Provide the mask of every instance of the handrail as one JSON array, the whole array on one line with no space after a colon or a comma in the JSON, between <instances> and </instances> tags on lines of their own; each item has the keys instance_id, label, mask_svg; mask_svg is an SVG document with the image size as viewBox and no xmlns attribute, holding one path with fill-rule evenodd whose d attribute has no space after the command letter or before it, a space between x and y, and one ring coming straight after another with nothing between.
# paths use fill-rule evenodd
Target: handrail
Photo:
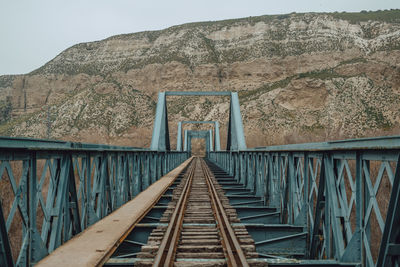
<instances>
[{"instance_id":1,"label":"handrail","mask_svg":"<svg viewBox=\"0 0 400 267\"><path fill-rule=\"evenodd\" d=\"M400 136L385 136L380 137L353 139L314 143L294 144L278 146L260 147L245 150L209 152L209 159L223 169L257 196L262 198L266 204L281 211L280 223L302 226L314 235L308 237L308 241L311 246L307 248L308 258L317 259L334 259L339 261L360 263L364 266L376 266L377 256L381 259L387 256L394 257L389 250L399 245L396 233L392 232L400 217L400 212L394 208L400 196L400 190L397 181L400 176ZM393 239L385 238L372 241L379 235L389 236L389 232ZM391 194L390 205L385 204ZM385 248L378 251L379 246Z\"/></svg>"},{"instance_id":2,"label":"handrail","mask_svg":"<svg viewBox=\"0 0 400 267\"><path fill-rule=\"evenodd\" d=\"M40 139L34 138L16 137L12 137L0 136L0 149L24 149L35 150L33 149L42 150L69 150L102 151L147 151L147 148L142 148L126 146L117 146L100 144L88 143L74 142L58 140Z\"/></svg>"},{"instance_id":3,"label":"handrail","mask_svg":"<svg viewBox=\"0 0 400 267\"><path fill-rule=\"evenodd\" d=\"M154 151L132 147L114 146L41 139L8 137L0 137L0 177L2 196L7 195L7 200L0 204L4 214L0 214L0 224L7 225L5 229L0 227L0 244L6 244L0 246L0 263L8 261L18 266L33 265L72 237L117 209L188 158L188 154L184 152L168 151ZM20 248L15 258L9 253L4 253L5 249L14 240L23 240L24 244ZM12 233L11 226L16 223L20 223L22 230ZM12 238L7 237L12 234Z\"/></svg>"},{"instance_id":4,"label":"handrail","mask_svg":"<svg viewBox=\"0 0 400 267\"><path fill-rule=\"evenodd\" d=\"M318 151L341 150L353 150L358 149L362 150L369 149L400 149L400 135L395 136L385 136L369 138L350 139L333 141L323 142L302 143L298 144L279 145L273 146L259 147L251 148L244 150L239 151L266 151L270 152L289 151Z\"/></svg>"}]
</instances>

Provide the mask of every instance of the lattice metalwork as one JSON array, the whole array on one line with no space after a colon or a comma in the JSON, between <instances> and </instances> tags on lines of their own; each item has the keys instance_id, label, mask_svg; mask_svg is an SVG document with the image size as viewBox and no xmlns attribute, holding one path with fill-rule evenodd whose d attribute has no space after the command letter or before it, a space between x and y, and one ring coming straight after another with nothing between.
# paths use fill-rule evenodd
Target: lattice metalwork
<instances>
[{"instance_id":1,"label":"lattice metalwork","mask_svg":"<svg viewBox=\"0 0 400 267\"><path fill-rule=\"evenodd\" d=\"M122 147L113 147L68 143L53 143L47 140L47 145L38 144L39 140L19 140L17 146L14 140L1 140L0 145L0 193L1 202L0 217L0 266L24 266L33 265L75 235L121 206L186 159L188 154L179 152L158 152Z\"/></svg>"},{"instance_id":2,"label":"lattice metalwork","mask_svg":"<svg viewBox=\"0 0 400 267\"><path fill-rule=\"evenodd\" d=\"M334 259L340 262L348 262L361 263L365 266L376 266L377 262L390 262L389 266L399 261L398 249L400 238L390 238L390 234L400 236L393 223L399 222L400 212L393 214L397 206L398 184L395 183L399 176L399 166L400 137L375 138L352 140L259 148L251 150L231 152L214 152L209 154L211 159L257 195L261 195L269 206L280 208L282 224L303 225L308 233L308 257L312 259ZM389 220L389 224L386 218L389 214ZM258 163L254 164L255 157Z\"/></svg>"}]
</instances>

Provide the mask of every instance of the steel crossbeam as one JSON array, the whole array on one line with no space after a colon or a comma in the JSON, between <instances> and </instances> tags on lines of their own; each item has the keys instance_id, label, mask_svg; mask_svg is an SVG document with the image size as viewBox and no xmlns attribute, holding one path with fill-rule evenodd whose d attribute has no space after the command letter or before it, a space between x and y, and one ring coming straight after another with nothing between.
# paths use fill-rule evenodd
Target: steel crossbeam
<instances>
[{"instance_id":1,"label":"steel crossbeam","mask_svg":"<svg viewBox=\"0 0 400 267\"><path fill-rule=\"evenodd\" d=\"M164 93L167 95L170 96L231 96L231 92L227 91L169 91Z\"/></svg>"},{"instance_id":2,"label":"steel crossbeam","mask_svg":"<svg viewBox=\"0 0 400 267\"><path fill-rule=\"evenodd\" d=\"M202 91L198 92L190 91L185 92L159 92L155 118L154 123L152 138L150 149L156 151L170 151L170 140L168 126L167 104L166 99L167 96L230 96L229 122L228 126L227 143L227 150L243 150L247 148L244 133L242 119L240 109L239 98L237 92L212 92ZM178 143L178 149L179 147L179 141Z\"/></svg>"},{"instance_id":3,"label":"steel crossbeam","mask_svg":"<svg viewBox=\"0 0 400 267\"><path fill-rule=\"evenodd\" d=\"M213 134L214 140L214 146L212 143L210 149L214 151L219 151L221 150L220 145L220 139L219 122L217 121L182 121L178 123L177 138L177 151L182 151L182 125L185 124L214 124L214 136ZM185 145L187 140L185 138L184 143ZM187 135L184 137L187 138Z\"/></svg>"},{"instance_id":4,"label":"steel crossbeam","mask_svg":"<svg viewBox=\"0 0 400 267\"><path fill-rule=\"evenodd\" d=\"M213 151L212 146L213 140L211 130L205 131L204 131L185 130L184 149L184 151L188 152L189 156L191 155L191 143L192 139L196 138L205 140L206 148L206 154L207 156L209 152Z\"/></svg>"}]
</instances>

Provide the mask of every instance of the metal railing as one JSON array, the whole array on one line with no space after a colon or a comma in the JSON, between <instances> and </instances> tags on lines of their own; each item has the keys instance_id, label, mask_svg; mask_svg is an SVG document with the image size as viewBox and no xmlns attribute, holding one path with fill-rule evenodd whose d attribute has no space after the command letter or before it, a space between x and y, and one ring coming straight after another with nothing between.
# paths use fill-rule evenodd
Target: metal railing
<instances>
[{"instance_id":1,"label":"metal railing","mask_svg":"<svg viewBox=\"0 0 400 267\"><path fill-rule=\"evenodd\" d=\"M35 139L0 137L0 266L32 266L49 253L78 233L110 213L131 199L158 179L187 159L187 153L181 152L157 152L139 148L91 144Z\"/></svg>"},{"instance_id":2,"label":"metal railing","mask_svg":"<svg viewBox=\"0 0 400 267\"><path fill-rule=\"evenodd\" d=\"M400 136L357 139L330 142L275 146L236 151L210 152L211 159L249 189L257 196L263 197L265 204L279 209L281 223L287 224L302 225L309 234L307 243L308 259L335 259L341 262L352 262L361 263L365 266L388 266L400 256L396 254L400 237L397 229L400 218L399 205L400 190L399 188L400 172L399 156L400 152Z\"/></svg>"}]
</instances>

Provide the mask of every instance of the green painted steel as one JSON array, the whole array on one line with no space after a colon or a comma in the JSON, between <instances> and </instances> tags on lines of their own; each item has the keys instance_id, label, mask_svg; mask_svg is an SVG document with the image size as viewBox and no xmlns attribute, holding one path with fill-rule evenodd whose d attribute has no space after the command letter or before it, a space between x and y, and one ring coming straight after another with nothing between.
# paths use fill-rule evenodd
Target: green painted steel
<instances>
[{"instance_id":1,"label":"green painted steel","mask_svg":"<svg viewBox=\"0 0 400 267\"><path fill-rule=\"evenodd\" d=\"M199 131L189 130L185 130L185 137L184 141L185 147L185 152L188 152L189 156L191 155L191 140L195 138L203 139L205 140L206 150L206 155L212 151L212 143L213 143L212 139L212 135L211 130L205 131Z\"/></svg>"},{"instance_id":2,"label":"green painted steel","mask_svg":"<svg viewBox=\"0 0 400 267\"><path fill-rule=\"evenodd\" d=\"M388 215L386 219L379 255L377 262L377 266L394 266L399 265L400 251L400 154L397 161L398 162L395 174L393 183L393 187L390 198L388 210Z\"/></svg>"},{"instance_id":3,"label":"green painted steel","mask_svg":"<svg viewBox=\"0 0 400 267\"><path fill-rule=\"evenodd\" d=\"M266 205L280 211L280 223L303 227L307 233L307 243L308 259L333 259L342 263L356 263L365 266L394 266L399 263L399 251L400 239L399 230L400 215L398 201L399 197L400 161L400 136L391 136L316 143L275 146L237 151L209 152L210 159L233 177L256 197L261 197ZM390 191L391 198L388 206L383 199ZM376 232L383 234L381 240L376 240ZM382 188L389 191L377 196Z\"/></svg>"},{"instance_id":4,"label":"green painted steel","mask_svg":"<svg viewBox=\"0 0 400 267\"><path fill-rule=\"evenodd\" d=\"M240 109L239 98L237 92L159 92L152 138L150 149L156 151L170 151L168 124L168 120L166 96L230 96L229 126L227 136L227 150L244 150L247 148L244 134L241 114ZM180 149L180 143L178 140L177 144ZM182 131L178 131L179 135Z\"/></svg>"},{"instance_id":5,"label":"green painted steel","mask_svg":"<svg viewBox=\"0 0 400 267\"><path fill-rule=\"evenodd\" d=\"M227 146L227 150L244 150L247 148L244 133L242 120L238 95L237 92L232 92L231 95L228 130Z\"/></svg>"},{"instance_id":6,"label":"green painted steel","mask_svg":"<svg viewBox=\"0 0 400 267\"><path fill-rule=\"evenodd\" d=\"M8 267L13 266L14 266L14 264L12 256L11 248L8 237L7 232L5 219L4 214L2 210L2 206L1 199L0 200L0 266Z\"/></svg>"},{"instance_id":7,"label":"green painted steel","mask_svg":"<svg viewBox=\"0 0 400 267\"><path fill-rule=\"evenodd\" d=\"M188 154L183 152L159 152L133 148L91 144L86 144L47 140L19 138L0 138L0 183L2 187L2 195L6 194L11 201L10 205L1 205L0 214L0 266L32 266L49 253L92 224L101 219L134 197L152 183L187 159ZM22 244L18 251L11 255L10 240L19 240ZM10 239L11 229L14 236Z\"/></svg>"},{"instance_id":8,"label":"green painted steel","mask_svg":"<svg viewBox=\"0 0 400 267\"><path fill-rule=\"evenodd\" d=\"M337 150L341 150L374 149L380 150L385 149L400 149L400 136L383 136L381 137L363 138L332 141L326 142L311 143L293 144L277 146L261 147L257 147L250 150L279 151L318 151Z\"/></svg>"},{"instance_id":9,"label":"green painted steel","mask_svg":"<svg viewBox=\"0 0 400 267\"><path fill-rule=\"evenodd\" d=\"M166 99L166 92L159 92L155 118L154 123L152 139L150 149L154 151L170 151L170 144L168 124L167 106Z\"/></svg>"},{"instance_id":10,"label":"green painted steel","mask_svg":"<svg viewBox=\"0 0 400 267\"><path fill-rule=\"evenodd\" d=\"M169 92L165 92L167 96L230 96L231 94L231 92L227 91L167 91Z\"/></svg>"},{"instance_id":11,"label":"green painted steel","mask_svg":"<svg viewBox=\"0 0 400 267\"><path fill-rule=\"evenodd\" d=\"M133 147L123 146L116 146L100 144L85 143L77 142L73 142L57 140L37 139L33 138L13 137L0 136L0 149L27 149L50 150L72 150L79 151L77 150L92 151L123 151L130 150L128 151L136 150L141 151L149 149L144 148Z\"/></svg>"},{"instance_id":12,"label":"green painted steel","mask_svg":"<svg viewBox=\"0 0 400 267\"><path fill-rule=\"evenodd\" d=\"M214 142L211 146L211 150L214 151L219 151L221 150L220 143L220 139L219 122L217 121L182 121L178 123L177 136L177 146L176 150L178 151L182 151L182 125L185 124L214 124L214 138Z\"/></svg>"}]
</instances>

